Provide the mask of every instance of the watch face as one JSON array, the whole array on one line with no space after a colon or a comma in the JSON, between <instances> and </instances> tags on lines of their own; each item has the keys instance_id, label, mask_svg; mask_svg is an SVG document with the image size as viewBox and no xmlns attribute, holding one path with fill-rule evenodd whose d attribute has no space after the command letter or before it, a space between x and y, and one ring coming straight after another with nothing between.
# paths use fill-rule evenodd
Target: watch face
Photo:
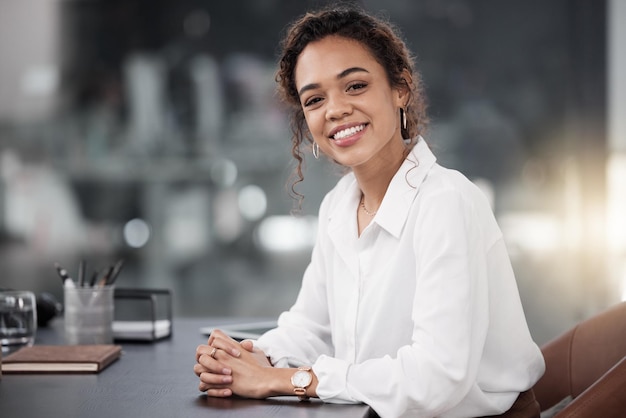
<instances>
[{"instance_id":1,"label":"watch face","mask_svg":"<svg viewBox=\"0 0 626 418\"><path fill-rule=\"evenodd\" d=\"M292 377L292 384L296 387L307 387L311 382L312 378L311 373L307 371L300 370L296 372L295 372L293 376Z\"/></svg>"}]
</instances>

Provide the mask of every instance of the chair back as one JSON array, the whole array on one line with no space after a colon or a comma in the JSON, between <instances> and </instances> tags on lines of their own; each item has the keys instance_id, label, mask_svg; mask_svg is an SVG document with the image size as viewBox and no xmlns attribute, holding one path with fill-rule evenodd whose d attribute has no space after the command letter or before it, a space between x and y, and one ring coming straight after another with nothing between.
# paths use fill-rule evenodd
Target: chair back
<instances>
[{"instance_id":1,"label":"chair back","mask_svg":"<svg viewBox=\"0 0 626 418\"><path fill-rule=\"evenodd\" d=\"M568 331L541 347L546 365L546 372L533 388L542 411L549 408L568 396L574 399L589 387L626 356L626 302L622 302L578 324Z\"/></svg>"}]
</instances>

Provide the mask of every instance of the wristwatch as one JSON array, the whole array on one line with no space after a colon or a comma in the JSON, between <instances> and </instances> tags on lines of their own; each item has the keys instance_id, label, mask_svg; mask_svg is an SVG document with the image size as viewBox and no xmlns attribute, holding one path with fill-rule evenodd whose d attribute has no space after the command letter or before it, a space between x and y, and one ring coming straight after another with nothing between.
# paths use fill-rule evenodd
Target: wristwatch
<instances>
[{"instance_id":1,"label":"wristwatch","mask_svg":"<svg viewBox=\"0 0 626 418\"><path fill-rule=\"evenodd\" d=\"M299 367L297 371L293 374L291 378L291 382L294 387L294 392L300 400L308 400L310 396L307 396L306 391L307 387L312 383L313 377L311 370L311 367Z\"/></svg>"}]
</instances>

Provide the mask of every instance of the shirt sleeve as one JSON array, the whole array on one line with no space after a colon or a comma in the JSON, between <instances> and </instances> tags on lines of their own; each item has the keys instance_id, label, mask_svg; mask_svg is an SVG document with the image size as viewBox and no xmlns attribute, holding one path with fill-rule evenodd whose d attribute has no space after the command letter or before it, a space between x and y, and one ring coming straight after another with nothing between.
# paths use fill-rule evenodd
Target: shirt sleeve
<instances>
[{"instance_id":1,"label":"shirt sleeve","mask_svg":"<svg viewBox=\"0 0 626 418\"><path fill-rule=\"evenodd\" d=\"M304 273L300 290L294 305L287 311L282 313L278 319L278 327L266 333L256 341L255 345L266 353L275 367L296 367L313 364L320 355L332 355L333 353L328 303L326 295L326 281L320 247L318 239L312 253L311 260ZM326 198L320 208L320 219L324 219ZM318 230L322 227L318 226Z\"/></svg>"}]
</instances>

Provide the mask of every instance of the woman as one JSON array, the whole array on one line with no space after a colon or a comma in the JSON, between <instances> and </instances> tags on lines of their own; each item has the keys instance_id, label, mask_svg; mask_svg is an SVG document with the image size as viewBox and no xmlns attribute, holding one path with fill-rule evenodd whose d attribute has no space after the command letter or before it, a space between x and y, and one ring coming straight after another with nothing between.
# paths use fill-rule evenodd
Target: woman
<instances>
[{"instance_id":1,"label":"woman","mask_svg":"<svg viewBox=\"0 0 626 418\"><path fill-rule=\"evenodd\" d=\"M278 327L257 340L238 343L217 330L206 344L197 348L194 370L200 379L199 389L216 398L237 395L256 398L294 394L301 398L318 397L327 402L368 404L382 417L473 417L503 414L507 410L523 411L522 416L539 416L531 389L544 370L543 356L529 334L514 277L501 234L489 205L478 189L460 173L440 167L421 135L425 125L423 92L407 48L388 23L354 9L331 9L306 15L292 25L286 37L277 77L283 98L293 106L294 157L302 163L302 147L311 142L314 156L322 154L350 170L325 197L320 207L318 238L295 305L279 317Z\"/></svg>"}]
</instances>

